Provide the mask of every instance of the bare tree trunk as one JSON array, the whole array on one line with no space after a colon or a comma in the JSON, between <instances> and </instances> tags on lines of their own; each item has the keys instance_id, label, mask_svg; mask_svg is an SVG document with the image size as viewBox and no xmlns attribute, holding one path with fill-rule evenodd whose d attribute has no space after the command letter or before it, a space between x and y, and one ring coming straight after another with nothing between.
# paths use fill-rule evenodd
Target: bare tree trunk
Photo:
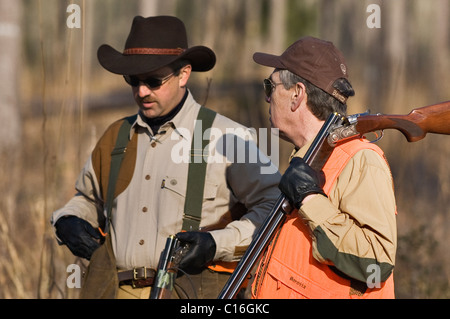
<instances>
[{"instance_id":1,"label":"bare tree trunk","mask_svg":"<svg viewBox=\"0 0 450 319\"><path fill-rule=\"evenodd\" d=\"M407 37L406 18L407 9L405 0L397 0L389 3L389 10L385 10L383 13L387 16L387 24L386 26L389 31L384 34L385 48L387 49L388 61L386 66L389 73L389 83L385 83L389 86L384 88L388 94L387 100L384 101L383 105L389 105L389 112L401 112L402 105L405 95L406 61L405 38Z\"/></svg>"},{"instance_id":2,"label":"bare tree trunk","mask_svg":"<svg viewBox=\"0 0 450 319\"><path fill-rule=\"evenodd\" d=\"M146 17L158 15L158 1L146 0L140 0L139 3L139 10L141 15Z\"/></svg>"},{"instance_id":3,"label":"bare tree trunk","mask_svg":"<svg viewBox=\"0 0 450 319\"><path fill-rule=\"evenodd\" d=\"M11 234L16 218L15 212L17 207L16 200L20 183L17 182L20 171L21 133L19 86L21 39L21 22L22 2L14 0L0 0L0 73L3 79L0 83L0 118L3 122L0 126L0 178L2 182L0 188L1 199L0 204L0 254L2 261L0 261L0 287L0 298L27 297L26 291L22 281L16 274L22 270L20 256L14 238Z\"/></svg>"},{"instance_id":4,"label":"bare tree trunk","mask_svg":"<svg viewBox=\"0 0 450 319\"><path fill-rule=\"evenodd\" d=\"M19 92L19 77L21 41L21 1L9 0L0 0L0 73L5 80L0 81L0 105L1 119L4 121L0 127L0 148L1 152L8 151L8 156L11 156L11 152L18 152L20 139L20 123Z\"/></svg>"},{"instance_id":5,"label":"bare tree trunk","mask_svg":"<svg viewBox=\"0 0 450 319\"><path fill-rule=\"evenodd\" d=\"M447 0L438 0L436 5L433 10L437 19L434 24L432 33L434 37L432 52L435 52L436 56L436 60L433 67L434 69L429 78L430 83L437 84L430 87L433 91L432 96L434 96L437 101L444 100L448 92L449 82L450 78L448 72L450 65L448 57L448 53L450 50L450 30L449 16L450 14L450 2Z\"/></svg>"},{"instance_id":6,"label":"bare tree trunk","mask_svg":"<svg viewBox=\"0 0 450 319\"><path fill-rule=\"evenodd\" d=\"M269 38L268 44L270 44L270 48L268 48L268 52L272 52L277 55L282 53L286 49L286 45L285 41L286 37L286 20L287 0L271 0L270 6L271 6Z\"/></svg>"}]
</instances>

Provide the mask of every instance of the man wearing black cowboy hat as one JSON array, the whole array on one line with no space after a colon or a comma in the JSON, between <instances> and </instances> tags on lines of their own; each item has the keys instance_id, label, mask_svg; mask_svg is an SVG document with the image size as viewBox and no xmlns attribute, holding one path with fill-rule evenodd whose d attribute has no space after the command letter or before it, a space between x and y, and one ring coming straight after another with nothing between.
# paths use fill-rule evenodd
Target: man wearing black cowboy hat
<instances>
[{"instance_id":1,"label":"man wearing black cowboy hat","mask_svg":"<svg viewBox=\"0 0 450 319\"><path fill-rule=\"evenodd\" d=\"M81 294L82 298L148 298L160 255L168 236L176 234L181 241L190 245L190 249L179 267L190 275L178 277L174 296L181 297L215 298L222 289L235 262L240 258L251 241L254 231L267 215L279 195L278 184L280 176L273 164L258 149L251 134L246 138L234 132L251 132L239 124L202 107L195 100L186 86L192 71L204 72L212 69L216 61L214 52L205 46L188 47L186 31L183 22L173 16L135 17L123 53L105 44L98 49L99 63L110 72L124 76L125 81L130 85L139 110L138 115L114 122L98 142L76 183L77 194L62 208L54 212L52 218L58 240L69 247L73 254L91 260ZM224 227L214 227L228 211L237 212L236 206L245 214L234 218ZM258 161L236 161L232 154L239 156L238 152L255 153ZM192 144L192 157L186 161L180 146ZM205 141L214 157L205 158ZM200 148L195 138L200 131ZM236 149L236 140L245 141Z\"/></svg>"}]
</instances>

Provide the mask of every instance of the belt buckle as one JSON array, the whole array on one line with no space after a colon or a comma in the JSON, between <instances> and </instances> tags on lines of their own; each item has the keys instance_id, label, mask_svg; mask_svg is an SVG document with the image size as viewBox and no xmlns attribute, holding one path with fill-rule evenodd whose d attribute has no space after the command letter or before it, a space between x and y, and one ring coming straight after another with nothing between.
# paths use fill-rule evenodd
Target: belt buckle
<instances>
[{"instance_id":1,"label":"belt buckle","mask_svg":"<svg viewBox=\"0 0 450 319\"><path fill-rule=\"evenodd\" d=\"M138 268L133 268L133 273L132 286L134 289L137 288L142 288L141 281L145 281L147 278L147 269L144 267L136 267ZM139 270L143 269L143 276L139 276Z\"/></svg>"},{"instance_id":2,"label":"belt buckle","mask_svg":"<svg viewBox=\"0 0 450 319\"><path fill-rule=\"evenodd\" d=\"M137 268L133 268L133 281L145 279L147 279L147 269L144 267L139 267ZM141 270L139 269L143 269L143 276L139 276L139 274L138 270Z\"/></svg>"},{"instance_id":3,"label":"belt buckle","mask_svg":"<svg viewBox=\"0 0 450 319\"><path fill-rule=\"evenodd\" d=\"M133 268L133 279L131 280L131 284L134 289L137 288L143 288L154 285L153 284L153 282L152 271L149 272L147 268L143 267L138 267L140 268ZM139 276L139 270L143 269L143 276Z\"/></svg>"}]
</instances>

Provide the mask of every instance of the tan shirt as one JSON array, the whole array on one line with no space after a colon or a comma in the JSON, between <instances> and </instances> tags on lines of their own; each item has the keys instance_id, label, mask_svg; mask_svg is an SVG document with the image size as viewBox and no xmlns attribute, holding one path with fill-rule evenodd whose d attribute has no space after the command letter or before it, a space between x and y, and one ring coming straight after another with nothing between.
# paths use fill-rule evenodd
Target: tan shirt
<instances>
[{"instance_id":1,"label":"tan shirt","mask_svg":"<svg viewBox=\"0 0 450 319\"><path fill-rule=\"evenodd\" d=\"M178 114L169 122L163 125L157 134L153 135L151 129L139 116L132 130L137 126L138 135L136 161L133 176L129 185L114 201L111 232L112 242L118 268L125 269L142 266L156 268L159 258L167 237L181 231L186 189L188 162L181 157L190 153L191 136L200 106L189 93L187 100ZM202 212L201 227L213 224L235 203L239 201L247 207L248 212L241 220L230 223L225 229L212 231L217 247L215 260L233 261L238 259L251 241L254 231L263 221L279 195L278 185L280 178L279 172L269 159L258 150L252 131L225 117L217 114L211 132L210 152L212 153L207 168ZM96 205L102 205L103 201L91 157L85 165L76 183L77 194L62 208L54 212L52 218L53 225L62 215L74 215L89 221L94 227L98 227ZM258 155L259 161L254 161L254 157L234 158L233 153L241 156L244 149ZM231 138L238 135L237 142ZM248 142L239 144L246 138Z\"/></svg>"},{"instance_id":2,"label":"tan shirt","mask_svg":"<svg viewBox=\"0 0 450 319\"><path fill-rule=\"evenodd\" d=\"M380 263L384 263L394 266L397 244L396 203L394 193L393 180L387 162L372 150L363 150L356 153L342 171L330 192L328 198L319 195L302 205L298 213L307 222L312 233L319 225L328 239L340 254L335 254L335 258L342 256L353 256L366 259L373 259ZM312 252L315 259L323 263L334 264L329 258L324 258L319 251L322 244L317 238L313 238ZM303 157L309 146L308 144L294 155Z\"/></svg>"}]
</instances>

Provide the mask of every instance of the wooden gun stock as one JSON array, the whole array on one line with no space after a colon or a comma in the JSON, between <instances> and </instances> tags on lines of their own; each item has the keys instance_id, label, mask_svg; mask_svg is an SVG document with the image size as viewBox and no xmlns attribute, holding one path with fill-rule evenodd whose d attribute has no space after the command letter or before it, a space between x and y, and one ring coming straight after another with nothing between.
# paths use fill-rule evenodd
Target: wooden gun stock
<instances>
[{"instance_id":1,"label":"wooden gun stock","mask_svg":"<svg viewBox=\"0 0 450 319\"><path fill-rule=\"evenodd\" d=\"M427 133L444 134L450 135L450 101L440 103L423 107L412 110L408 115L367 115L358 117L356 125L357 132L362 135L366 133L388 129L396 129L402 132L408 141L409 142L415 142L424 138Z\"/></svg>"}]
</instances>

